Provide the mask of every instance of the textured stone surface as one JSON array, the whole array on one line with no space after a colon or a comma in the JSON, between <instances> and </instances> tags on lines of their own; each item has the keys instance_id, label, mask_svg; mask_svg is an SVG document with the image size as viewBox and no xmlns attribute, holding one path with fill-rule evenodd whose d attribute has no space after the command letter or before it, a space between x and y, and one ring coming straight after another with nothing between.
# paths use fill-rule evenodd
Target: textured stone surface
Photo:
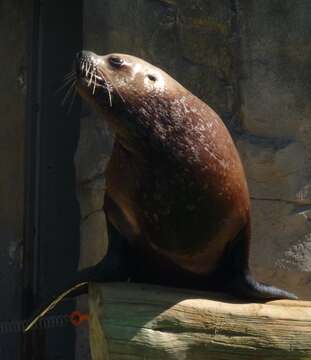
<instances>
[{"instance_id":1,"label":"textured stone surface","mask_svg":"<svg viewBox=\"0 0 311 360\"><path fill-rule=\"evenodd\" d=\"M264 6L255 1L241 2L238 13L241 52L240 106L242 135L238 142L245 165L253 202L253 235L252 260L253 268L260 278L292 289L302 296L311 298L311 230L310 215L311 197L310 191L311 169L310 163L311 149L310 135L311 125L310 118L311 114L310 95L311 91L310 76L310 46L311 24L308 18L311 8L311 3L307 1L293 3L292 1L266 1Z\"/></svg>"},{"instance_id":2,"label":"textured stone surface","mask_svg":"<svg viewBox=\"0 0 311 360\"><path fill-rule=\"evenodd\" d=\"M104 172L111 150L113 138L102 119L97 119L94 115L90 115L81 119L81 127L79 143L75 158L77 185L77 192L80 204L81 223L80 228L80 258L79 267L83 268L94 265L105 255L108 241L107 237L105 216L103 211L105 184Z\"/></svg>"},{"instance_id":3,"label":"textured stone surface","mask_svg":"<svg viewBox=\"0 0 311 360\"><path fill-rule=\"evenodd\" d=\"M1 119L0 142L0 202L2 206L0 214L0 234L1 238L0 255L1 272L7 272L18 273L20 269L20 249L22 244L23 230L23 205L24 138L24 133L25 89L26 38L25 29L27 19L22 16L24 8L16 2L2 1L0 9L0 25L1 51L5 52L5 56L1 56L1 68L6 69L0 83L0 107ZM3 315L16 305L11 297L17 292L17 283L13 285L11 277L1 276L1 287L7 289L2 299L0 314L4 311Z\"/></svg>"},{"instance_id":4,"label":"textured stone surface","mask_svg":"<svg viewBox=\"0 0 311 360\"><path fill-rule=\"evenodd\" d=\"M256 1L221 0L216 2L207 0L113 0L86 1L84 18L85 32L85 47L98 53L123 52L141 57L166 70L180 82L209 104L221 115L235 139L244 163L252 198L253 236L251 255L252 267L258 278L289 289L306 298L311 298L311 124L310 82L311 56L310 38L311 26L309 18L311 3L307 0L302 0L294 3L288 0ZM86 157L86 178L90 178L102 168L107 151L93 133L95 144ZM89 200L83 202L88 210L81 210L86 214L92 211L92 200L95 211L101 202L101 192L97 180L86 185L91 187ZM108 140L102 136L105 145Z\"/></svg>"},{"instance_id":5,"label":"textured stone surface","mask_svg":"<svg viewBox=\"0 0 311 360\"><path fill-rule=\"evenodd\" d=\"M0 93L0 112L1 116L0 123L0 286L1 290L0 309L0 321L20 320L22 312L22 281L23 276L22 267L23 241L24 191L24 163L25 109L27 65L27 43L29 14L26 8L31 6L24 1L3 0L0 4L0 62L1 70ZM0 358L14 360L20 358L20 339L19 334L1 335L0 344Z\"/></svg>"}]
</instances>

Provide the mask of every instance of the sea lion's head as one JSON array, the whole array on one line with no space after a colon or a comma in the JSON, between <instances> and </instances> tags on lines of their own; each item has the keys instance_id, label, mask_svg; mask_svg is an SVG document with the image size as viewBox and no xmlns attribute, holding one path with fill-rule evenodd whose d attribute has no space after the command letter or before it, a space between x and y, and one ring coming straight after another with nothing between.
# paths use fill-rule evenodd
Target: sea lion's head
<instances>
[{"instance_id":1,"label":"sea lion's head","mask_svg":"<svg viewBox=\"0 0 311 360\"><path fill-rule=\"evenodd\" d=\"M136 106L140 101L138 100L153 97L165 96L165 94L171 86L176 86L178 83L166 73L160 69L143 60L133 56L125 54L111 54L100 56L88 51L82 51L77 54L75 63L78 91L82 97L103 107L113 107L115 102L118 107L122 101L127 106Z\"/></svg>"},{"instance_id":2,"label":"sea lion's head","mask_svg":"<svg viewBox=\"0 0 311 360\"><path fill-rule=\"evenodd\" d=\"M176 99L185 89L176 81L166 73L160 69L141 59L130 55L118 53L100 56L88 51L83 51L76 54L75 66L78 92L85 99L95 108L106 115L116 130L132 129L137 133L139 129L146 128L151 120L156 118L160 122L160 118L164 113L169 111L171 106L171 101Z\"/></svg>"}]
</instances>

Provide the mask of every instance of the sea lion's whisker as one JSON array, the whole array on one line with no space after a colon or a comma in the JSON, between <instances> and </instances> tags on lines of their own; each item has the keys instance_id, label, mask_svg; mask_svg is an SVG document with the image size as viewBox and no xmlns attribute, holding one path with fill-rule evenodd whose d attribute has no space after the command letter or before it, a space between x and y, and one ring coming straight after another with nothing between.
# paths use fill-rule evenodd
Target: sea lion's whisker
<instances>
[{"instance_id":1,"label":"sea lion's whisker","mask_svg":"<svg viewBox=\"0 0 311 360\"><path fill-rule=\"evenodd\" d=\"M108 85L106 85L106 87L103 86L107 91L108 92L109 102L110 107L112 107L112 100L111 91Z\"/></svg>"},{"instance_id":2,"label":"sea lion's whisker","mask_svg":"<svg viewBox=\"0 0 311 360\"><path fill-rule=\"evenodd\" d=\"M91 85L94 72L94 69L92 69L92 72L91 72L88 84L88 87Z\"/></svg>"},{"instance_id":3,"label":"sea lion's whisker","mask_svg":"<svg viewBox=\"0 0 311 360\"><path fill-rule=\"evenodd\" d=\"M96 82L97 77L95 74L94 79L94 81L93 86L94 84L93 89L93 96L95 93L95 91L97 83Z\"/></svg>"},{"instance_id":4,"label":"sea lion's whisker","mask_svg":"<svg viewBox=\"0 0 311 360\"><path fill-rule=\"evenodd\" d=\"M89 63L89 65L87 69L86 68L86 72L85 76L88 76L89 72L91 68L91 63Z\"/></svg>"},{"instance_id":5,"label":"sea lion's whisker","mask_svg":"<svg viewBox=\"0 0 311 360\"><path fill-rule=\"evenodd\" d=\"M70 77L64 78L63 83L66 84L67 82L67 84L71 81L75 79L75 75L71 75Z\"/></svg>"},{"instance_id":6,"label":"sea lion's whisker","mask_svg":"<svg viewBox=\"0 0 311 360\"><path fill-rule=\"evenodd\" d=\"M121 94L119 90L117 90L117 92L119 96L123 102L124 104L125 102L125 100Z\"/></svg>"},{"instance_id":7,"label":"sea lion's whisker","mask_svg":"<svg viewBox=\"0 0 311 360\"><path fill-rule=\"evenodd\" d=\"M72 107L74 103L76 96L77 92L76 87L75 87L73 91L71 100L67 114L69 115L72 109ZM76 81L75 84L76 85Z\"/></svg>"},{"instance_id":8,"label":"sea lion's whisker","mask_svg":"<svg viewBox=\"0 0 311 360\"><path fill-rule=\"evenodd\" d=\"M87 68L88 64L86 60L84 60L83 63L83 68L82 75L86 77L87 75Z\"/></svg>"},{"instance_id":9,"label":"sea lion's whisker","mask_svg":"<svg viewBox=\"0 0 311 360\"><path fill-rule=\"evenodd\" d=\"M119 90L115 87L113 85L113 87L116 91L119 96L124 103L125 103L125 101Z\"/></svg>"},{"instance_id":10,"label":"sea lion's whisker","mask_svg":"<svg viewBox=\"0 0 311 360\"><path fill-rule=\"evenodd\" d=\"M106 90L107 90L109 98L109 103L111 107L112 105L112 100L111 91L108 85L106 83L105 85L97 83L97 85L96 86L100 88L102 88ZM101 79L102 81L102 78Z\"/></svg>"},{"instance_id":11,"label":"sea lion's whisker","mask_svg":"<svg viewBox=\"0 0 311 360\"><path fill-rule=\"evenodd\" d=\"M75 76L75 72L73 70L71 71L63 77L65 78L63 79L67 79Z\"/></svg>"},{"instance_id":12,"label":"sea lion's whisker","mask_svg":"<svg viewBox=\"0 0 311 360\"><path fill-rule=\"evenodd\" d=\"M109 77L107 75L108 81L106 80L104 75L102 71L99 70L99 72L107 84L110 83L108 84L112 84L112 87L117 93L123 102L125 103L125 101L119 90L118 91L117 87L114 86L113 83Z\"/></svg>"},{"instance_id":13,"label":"sea lion's whisker","mask_svg":"<svg viewBox=\"0 0 311 360\"><path fill-rule=\"evenodd\" d=\"M67 91L63 99L62 104L64 106L72 90L74 89L76 82L73 82Z\"/></svg>"},{"instance_id":14,"label":"sea lion's whisker","mask_svg":"<svg viewBox=\"0 0 311 360\"><path fill-rule=\"evenodd\" d=\"M99 69L98 68L98 73L100 74L102 78L105 82L106 84L106 88L108 92L110 104L111 107L112 105L111 88L112 87L117 93L123 102L125 103L125 101L123 97L119 91L113 84L110 78L107 75L108 81L105 77L104 73Z\"/></svg>"},{"instance_id":15,"label":"sea lion's whisker","mask_svg":"<svg viewBox=\"0 0 311 360\"><path fill-rule=\"evenodd\" d=\"M112 98L111 93L109 88L107 88L108 92L109 100L110 107L112 107Z\"/></svg>"},{"instance_id":16,"label":"sea lion's whisker","mask_svg":"<svg viewBox=\"0 0 311 360\"><path fill-rule=\"evenodd\" d=\"M71 72L71 73L64 77L63 87L64 86L65 86L69 84L76 79L76 75L75 72Z\"/></svg>"},{"instance_id":17,"label":"sea lion's whisker","mask_svg":"<svg viewBox=\"0 0 311 360\"><path fill-rule=\"evenodd\" d=\"M105 86L103 85L98 85L102 88L106 89L108 93L109 99L109 104L111 108L112 106L112 100L111 91L110 87L111 81L107 81L107 78L106 80L105 76L102 71L99 70L101 69L97 69L97 70L100 75L99 79L102 80L104 80L105 84Z\"/></svg>"},{"instance_id":18,"label":"sea lion's whisker","mask_svg":"<svg viewBox=\"0 0 311 360\"><path fill-rule=\"evenodd\" d=\"M66 87L70 85L71 82L73 82L75 77L74 76L71 78L69 78L66 80L64 82L57 90L56 88L55 94L59 93L62 90Z\"/></svg>"}]
</instances>

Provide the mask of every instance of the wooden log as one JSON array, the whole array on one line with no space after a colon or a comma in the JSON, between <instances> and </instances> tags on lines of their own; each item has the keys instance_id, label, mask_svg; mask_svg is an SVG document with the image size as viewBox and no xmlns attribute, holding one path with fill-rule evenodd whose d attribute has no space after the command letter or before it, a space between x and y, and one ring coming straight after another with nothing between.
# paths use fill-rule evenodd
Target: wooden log
<instances>
[{"instance_id":1,"label":"wooden log","mask_svg":"<svg viewBox=\"0 0 311 360\"><path fill-rule=\"evenodd\" d=\"M248 359L257 360L288 360L311 359L311 302L282 300L260 303L249 303L240 301L226 295L160 287L139 284L109 283L107 284L90 284L89 298L90 308L90 341L93 360L150 360L171 360L244 360Z\"/></svg>"}]
</instances>

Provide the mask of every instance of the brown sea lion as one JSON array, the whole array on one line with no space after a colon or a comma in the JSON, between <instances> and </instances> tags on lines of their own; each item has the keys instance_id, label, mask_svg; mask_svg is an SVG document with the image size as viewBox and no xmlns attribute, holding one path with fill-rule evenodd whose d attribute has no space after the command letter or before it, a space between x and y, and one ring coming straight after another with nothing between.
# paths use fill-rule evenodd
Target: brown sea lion
<instances>
[{"instance_id":1,"label":"brown sea lion","mask_svg":"<svg viewBox=\"0 0 311 360\"><path fill-rule=\"evenodd\" d=\"M128 280L199 289L223 290L245 298L259 299L296 298L296 296L283 290L257 282L251 277L248 264L250 237L250 199L244 171L240 158L230 134L217 114L208 106L162 70L136 57L123 54L113 54L102 56L84 51L77 55L75 64L77 88L81 96L108 121L115 133L114 149L106 172L107 189L105 196L105 211L110 224L109 229L112 236L107 256L96 266L82 271L70 282L70 286L85 282L80 286L84 291L87 281L117 281ZM28 328L41 316L68 293L65 292L35 318Z\"/></svg>"}]
</instances>

